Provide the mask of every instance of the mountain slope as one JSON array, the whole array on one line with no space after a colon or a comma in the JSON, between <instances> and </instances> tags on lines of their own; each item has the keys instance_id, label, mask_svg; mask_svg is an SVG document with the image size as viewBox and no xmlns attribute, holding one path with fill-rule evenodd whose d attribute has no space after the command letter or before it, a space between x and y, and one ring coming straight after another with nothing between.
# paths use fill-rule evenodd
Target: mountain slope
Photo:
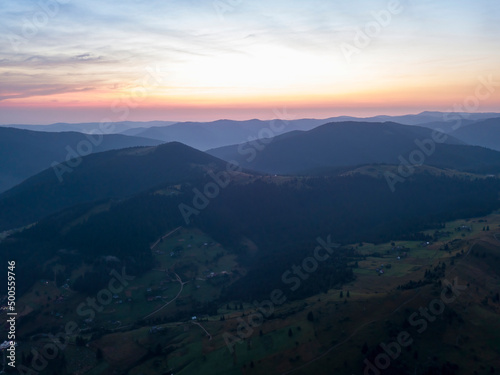
<instances>
[{"instance_id":1,"label":"mountain slope","mask_svg":"<svg viewBox=\"0 0 500 375\"><path fill-rule=\"evenodd\" d=\"M426 124L435 123L455 124L457 119L461 119L463 121L477 121L491 118L498 117L499 113L469 113L461 112L457 113L432 111L425 111L418 114L413 114L397 116L388 116L384 115L380 116L376 116L365 119L368 122L377 122L390 121L407 125L416 125L426 127ZM445 130L446 126L442 128Z\"/></svg>"},{"instance_id":2,"label":"mountain slope","mask_svg":"<svg viewBox=\"0 0 500 375\"><path fill-rule=\"evenodd\" d=\"M199 178L204 175L207 168L222 169L226 167L226 163L209 155L176 142L154 147L123 149L94 154L84 157L78 167L67 169L68 164L62 164L58 167L67 171L60 183L52 167L32 177L10 190L0 195L0 231L28 224L54 212L80 203L109 198L123 198L164 183L175 183Z\"/></svg>"},{"instance_id":3,"label":"mountain slope","mask_svg":"<svg viewBox=\"0 0 500 375\"><path fill-rule=\"evenodd\" d=\"M408 158L408 153L419 149L416 142L432 138L433 133L430 129L414 126L409 126L393 123L375 123L343 122L326 124L306 132L295 132L276 137L267 145L261 142L260 144L250 143L235 145L207 151L208 153L225 160L235 160L245 167L266 173L289 174L302 173L323 168L360 165L377 163L398 164L400 155ZM463 143L452 137L448 136L445 143L457 145ZM444 149L439 143L434 155L428 159L437 158L436 154L442 155ZM450 163L443 163L439 166L448 167Z\"/></svg>"},{"instance_id":4,"label":"mountain slope","mask_svg":"<svg viewBox=\"0 0 500 375\"><path fill-rule=\"evenodd\" d=\"M54 133L24 130L0 127L0 193L14 186L29 177L49 167L55 162L61 162L67 160L69 150L73 150L72 158L78 156L78 150L85 152L99 152L137 146L156 146L162 142L145 138L117 135L89 135L73 132Z\"/></svg>"},{"instance_id":5,"label":"mountain slope","mask_svg":"<svg viewBox=\"0 0 500 375\"><path fill-rule=\"evenodd\" d=\"M453 136L469 144L489 148L495 150L500 151L500 118L494 118L474 123L460 128L452 133Z\"/></svg>"}]
</instances>

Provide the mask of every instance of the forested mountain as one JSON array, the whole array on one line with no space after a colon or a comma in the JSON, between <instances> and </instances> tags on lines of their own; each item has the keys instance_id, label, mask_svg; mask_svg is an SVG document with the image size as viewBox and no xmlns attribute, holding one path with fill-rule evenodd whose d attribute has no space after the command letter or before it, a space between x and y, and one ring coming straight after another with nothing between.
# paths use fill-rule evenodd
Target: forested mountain
<instances>
[{"instance_id":1,"label":"forested mountain","mask_svg":"<svg viewBox=\"0 0 500 375\"><path fill-rule=\"evenodd\" d=\"M473 170L477 168L494 172L500 169L500 153L494 151L463 145L463 142L451 136L433 131L427 128L390 123L372 123L344 122L325 124L307 132L294 132L285 134L269 140L263 140L211 150L207 152L224 160L235 160L243 166L261 172L276 174L308 174L319 169L378 163L393 164L408 163L414 151L424 155L423 160L416 160L427 165L464 170Z\"/></svg>"},{"instance_id":2,"label":"forested mountain","mask_svg":"<svg viewBox=\"0 0 500 375\"><path fill-rule=\"evenodd\" d=\"M203 176L208 168L224 169L227 163L209 155L179 143L174 142L154 147L141 147L116 150L89 155L77 161L73 160L48 169L28 179L14 188L0 195L0 231L25 225L72 205L107 198L120 199L151 188L159 184L185 182Z\"/></svg>"}]
</instances>

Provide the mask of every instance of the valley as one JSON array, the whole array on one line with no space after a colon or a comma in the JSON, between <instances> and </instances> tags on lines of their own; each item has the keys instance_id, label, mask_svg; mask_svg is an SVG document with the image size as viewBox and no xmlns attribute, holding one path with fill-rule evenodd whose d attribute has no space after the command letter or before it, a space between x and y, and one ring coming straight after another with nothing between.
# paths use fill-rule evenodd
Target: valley
<instances>
[{"instance_id":1,"label":"valley","mask_svg":"<svg viewBox=\"0 0 500 375\"><path fill-rule=\"evenodd\" d=\"M67 343L62 355L68 359L77 351L89 373L101 373L107 369L130 368L131 374L152 374L170 372L181 374L200 372L204 374L276 373L289 374L323 373L324 368L343 373L363 373L365 357L372 362L380 350L379 344L392 341L399 331L410 332L413 343L395 359L384 373L395 374L403 369L449 366L436 358L452 358L458 375L500 366L500 356L494 343L499 341L497 315L500 307L496 291L500 285L497 265L500 261L497 236L500 232L500 213L483 217L449 222L442 228L425 231L432 241L400 241L378 244L361 243L345 245L355 250L352 264L355 280L301 300L274 306L272 314L261 320L252 320L254 326L242 324L259 310L249 302L238 300L219 302L220 291L247 272L221 245L199 230L180 228L163 238L151 249L155 264L152 270L134 279L108 304L97 306L94 319L90 319L77 306L86 296L69 290L66 285L58 286L54 280L39 280L19 302L19 313L27 318L19 330L27 345L20 342L20 348L41 348L52 341L36 333L37 327L56 328L73 321L78 324L78 334L65 336ZM446 280L460 287L456 300L446 305L442 313L429 315L425 331L418 333L421 323L409 317L438 298ZM72 283L84 270L76 269L67 282ZM46 264L55 271L60 265L53 259ZM228 346L223 334L229 334L236 339ZM432 345L431 337L439 337L439 345ZM212 305L213 312L208 313L208 305ZM29 353L23 353L23 358L29 359ZM95 352L102 353L98 360Z\"/></svg>"}]
</instances>

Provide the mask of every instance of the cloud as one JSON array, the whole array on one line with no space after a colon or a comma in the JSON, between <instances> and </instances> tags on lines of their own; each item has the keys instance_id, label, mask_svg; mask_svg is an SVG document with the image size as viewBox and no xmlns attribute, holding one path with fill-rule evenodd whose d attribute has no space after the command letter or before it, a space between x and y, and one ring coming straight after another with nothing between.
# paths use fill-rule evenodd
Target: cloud
<instances>
[{"instance_id":1,"label":"cloud","mask_svg":"<svg viewBox=\"0 0 500 375\"><path fill-rule=\"evenodd\" d=\"M373 20L373 13L387 9L387 0L332 1L316 0L244 0L240 2L225 1L232 6L221 20L211 0L164 0L106 2L95 0L73 0L61 6L56 13L15 51L6 37L10 32L23 37L23 29L41 9L38 0L20 0L4 3L0 9L0 75L2 79L0 101L87 91L91 89L119 96L144 76L146 67L160 65L165 79L156 94L175 99L177 94L184 99L197 98L201 103L212 95L241 96L249 92L264 97L273 92L278 101L283 95L337 97L364 91L386 90L389 82L395 88L398 81L407 90L426 85L430 91L435 84L475 79L478 71L484 72L495 68L500 61L497 37L500 32L500 3L496 0L461 1L401 0L405 8L370 44L352 64L346 63L339 47L343 42L352 42L354 30Z\"/></svg>"},{"instance_id":2,"label":"cloud","mask_svg":"<svg viewBox=\"0 0 500 375\"><path fill-rule=\"evenodd\" d=\"M4 94L0 93L0 101L11 99L29 98L31 97L48 96L64 93L69 93L84 92L96 89L92 87L87 87L79 88L70 86L50 85L42 85L37 87L23 88L22 93L10 94ZM7 91L6 88L2 88L2 91Z\"/></svg>"}]
</instances>

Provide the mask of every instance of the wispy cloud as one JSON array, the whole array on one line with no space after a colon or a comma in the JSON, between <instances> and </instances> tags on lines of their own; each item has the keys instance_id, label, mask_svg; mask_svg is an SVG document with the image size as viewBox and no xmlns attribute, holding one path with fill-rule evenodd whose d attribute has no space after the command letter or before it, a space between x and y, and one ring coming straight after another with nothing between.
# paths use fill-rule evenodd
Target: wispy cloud
<instances>
[{"instance_id":1,"label":"wispy cloud","mask_svg":"<svg viewBox=\"0 0 500 375\"><path fill-rule=\"evenodd\" d=\"M93 87L75 88L77 87L54 85L41 85L37 87L25 87L22 91L22 93L6 94L5 93L9 88L3 88L0 91L0 101L9 99L26 98L44 96L50 96L55 94L70 93L76 93L81 92L90 91L94 89Z\"/></svg>"},{"instance_id":2,"label":"wispy cloud","mask_svg":"<svg viewBox=\"0 0 500 375\"><path fill-rule=\"evenodd\" d=\"M496 70L500 61L500 51L498 47L500 4L497 0L460 1L400 0L405 10L397 16L363 52L362 58L347 64L339 47L343 42L351 42L356 32L373 19L373 13L385 10L388 2L380 0L338 1L310 0L244 0L221 20L210 0L164 0L105 2L94 0L72 0L52 10L44 23L38 14L45 11L38 0L5 1L0 9L0 70L2 103L19 102L27 98L54 96L53 100L65 101L59 94L83 91L108 92L117 96L143 76L146 66L161 66L165 81L150 96L157 102L204 101L218 98L222 101L253 100L260 95L267 104L272 97L280 106L285 97L303 98L310 101L316 96L321 97L322 105L329 100L334 103L339 97L367 97L375 91L421 90L424 85L431 92L452 82L464 86L475 80L478 71L485 72ZM12 36L20 37L17 50L12 44ZM36 31L27 36L27 30L34 25Z\"/></svg>"}]
</instances>

